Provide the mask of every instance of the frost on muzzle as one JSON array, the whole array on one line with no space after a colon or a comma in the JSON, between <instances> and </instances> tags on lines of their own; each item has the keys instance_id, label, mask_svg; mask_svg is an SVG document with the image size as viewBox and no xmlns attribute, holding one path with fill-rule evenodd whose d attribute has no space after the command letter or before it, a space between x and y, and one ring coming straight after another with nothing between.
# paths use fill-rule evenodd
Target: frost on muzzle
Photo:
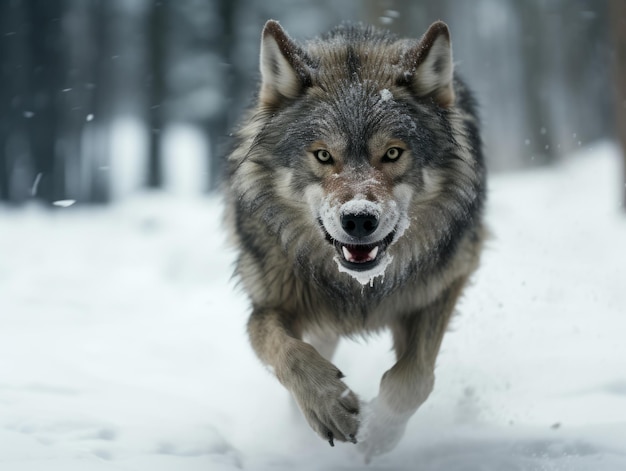
<instances>
[{"instance_id":1,"label":"frost on muzzle","mask_svg":"<svg viewBox=\"0 0 626 471\"><path fill-rule=\"evenodd\" d=\"M362 275L367 273L367 280L376 276L381 275L391 259L386 253L386 249L394 240L399 218L399 214L394 201L384 204L376 203L363 199L355 199L340 205L327 202L323 204L319 220L328 241L334 246L336 253L336 260L341 271L348 272L361 281Z\"/></svg>"}]
</instances>

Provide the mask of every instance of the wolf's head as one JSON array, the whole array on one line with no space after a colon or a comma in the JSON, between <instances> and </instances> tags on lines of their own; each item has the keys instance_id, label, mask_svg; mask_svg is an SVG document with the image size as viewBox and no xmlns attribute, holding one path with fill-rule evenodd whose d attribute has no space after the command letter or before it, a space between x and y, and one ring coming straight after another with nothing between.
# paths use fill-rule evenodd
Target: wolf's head
<instances>
[{"instance_id":1,"label":"wolf's head","mask_svg":"<svg viewBox=\"0 0 626 471\"><path fill-rule=\"evenodd\" d=\"M280 217L278 208L267 212L273 216L264 220L279 233L294 225L294 206L308 207L304 241L317 237L334 250L338 268L364 283L381 274L395 256L412 261L445 239L456 212L467 213L481 180L475 166L478 137L469 124L473 116L459 112L457 92L459 84L455 84L448 27L442 22L433 23L421 40L398 39L387 33L361 26L343 26L301 47L289 38L277 22L269 20L263 29L261 51L261 84L256 111L240 134L248 143L237 164L249 183L252 173L260 185L270 184L287 214ZM242 163L256 166L254 171L244 172L239 167ZM258 193L269 201L266 188ZM282 233L283 241L295 239Z\"/></svg>"}]
</instances>

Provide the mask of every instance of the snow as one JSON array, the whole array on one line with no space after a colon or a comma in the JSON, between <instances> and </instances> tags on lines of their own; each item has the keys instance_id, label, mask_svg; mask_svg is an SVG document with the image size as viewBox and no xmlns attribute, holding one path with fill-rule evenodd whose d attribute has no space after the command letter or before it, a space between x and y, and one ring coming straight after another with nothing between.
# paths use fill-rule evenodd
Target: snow
<instances>
[{"instance_id":1,"label":"snow","mask_svg":"<svg viewBox=\"0 0 626 471\"><path fill-rule=\"evenodd\" d=\"M381 100L384 101L388 101L393 99L393 94L387 89L382 89L380 92Z\"/></svg>"},{"instance_id":2,"label":"snow","mask_svg":"<svg viewBox=\"0 0 626 471\"><path fill-rule=\"evenodd\" d=\"M145 186L146 174L145 169L148 164L149 131L141 121L131 116L123 116L115 119L109 129L107 127L94 129L94 133L103 134L94 136L90 139L95 139L94 145L103 145L102 141L105 145L110 146L110 162L96 162L104 165L98 165L101 169L111 172L110 180L116 183L112 187L112 195L114 200L122 200L134 194L137 189ZM159 130L152 130L153 133Z\"/></svg>"},{"instance_id":3,"label":"snow","mask_svg":"<svg viewBox=\"0 0 626 471\"><path fill-rule=\"evenodd\" d=\"M344 266L338 254L335 254L334 261L336 262L337 268L340 272L345 273L351 276L363 286L369 285L370 287L374 287L374 280L380 276L384 281L385 270L394 259L388 253L384 253L377 265L367 270L357 271L352 270ZM348 258L344 252L344 258L348 259ZM347 251L344 246L342 250Z\"/></svg>"},{"instance_id":4,"label":"snow","mask_svg":"<svg viewBox=\"0 0 626 471\"><path fill-rule=\"evenodd\" d=\"M205 193L208 180L207 156L209 152L209 146L203 130L190 125L173 124L166 127L163 133L163 169L164 185L168 192L178 197L197 197Z\"/></svg>"},{"instance_id":5,"label":"snow","mask_svg":"<svg viewBox=\"0 0 626 471\"><path fill-rule=\"evenodd\" d=\"M22 211L0 206L0 457L2 471L132 471L380 469L409 470L626 470L626 289L626 218L619 212L619 160L614 146L602 144L578 154L557 167L491 178L488 219L494 234L471 289L466 293L438 359L436 390L412 419L397 449L365 466L354 445L341 443L332 448L307 428L282 387L252 354L245 333L247 306L244 295L229 278L234 254L223 247L219 201L146 194L105 209L76 205L51 211L32 206ZM376 395L380 376L392 363L389 336L382 335L369 341L342 343L335 358L350 387L368 401Z\"/></svg>"},{"instance_id":6,"label":"snow","mask_svg":"<svg viewBox=\"0 0 626 471\"><path fill-rule=\"evenodd\" d=\"M36 196L38 191L39 184L43 175L43 173L39 172L36 176L32 185L31 190L31 196Z\"/></svg>"},{"instance_id":7,"label":"snow","mask_svg":"<svg viewBox=\"0 0 626 471\"><path fill-rule=\"evenodd\" d=\"M64 199L66 200L59 200L52 202L52 205L55 206L65 208L69 207L75 204L77 200L68 199ZM37 183L38 178L37 178L35 183ZM38 174L38 176L40 175L42 174Z\"/></svg>"}]
</instances>

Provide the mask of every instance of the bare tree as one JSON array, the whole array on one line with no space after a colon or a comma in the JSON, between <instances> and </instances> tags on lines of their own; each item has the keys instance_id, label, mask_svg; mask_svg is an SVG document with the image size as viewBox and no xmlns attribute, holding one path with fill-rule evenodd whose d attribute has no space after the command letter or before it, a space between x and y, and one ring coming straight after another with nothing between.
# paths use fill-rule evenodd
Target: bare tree
<instances>
[{"instance_id":1,"label":"bare tree","mask_svg":"<svg viewBox=\"0 0 626 471\"><path fill-rule=\"evenodd\" d=\"M3 2L0 12L3 30L2 47L1 98L0 151L2 158L0 174L0 197L15 202L19 202L29 198L32 194L45 200L51 200L62 196L64 184L63 160L60 152L63 143L56 139L57 127L56 115L59 109L62 84L61 68L65 59L61 46L61 24L59 14L59 0L49 1L29 0L24 2Z\"/></svg>"},{"instance_id":2,"label":"bare tree","mask_svg":"<svg viewBox=\"0 0 626 471\"><path fill-rule=\"evenodd\" d=\"M148 81L149 99L148 122L150 136L149 140L148 171L147 181L148 187L156 188L161 187L163 182L162 167L162 143L161 134L164 128L166 116L165 101L166 97L165 76L166 61L165 56L166 49L165 44L167 37L166 19L169 6L168 2L155 2L149 10L149 21L148 25L149 33L149 74Z\"/></svg>"},{"instance_id":3,"label":"bare tree","mask_svg":"<svg viewBox=\"0 0 626 471\"><path fill-rule=\"evenodd\" d=\"M615 79L617 136L621 144L623 160L622 181L622 209L626 211L626 3L622 0L611 0L611 9L612 27L615 46L614 75Z\"/></svg>"},{"instance_id":4,"label":"bare tree","mask_svg":"<svg viewBox=\"0 0 626 471\"><path fill-rule=\"evenodd\" d=\"M26 192L16 196L14 189L16 179L22 179L15 174L20 172L20 167L24 168L32 167L29 151L25 148L27 140L25 120L29 112L23 109L22 98L25 93L25 71L23 65L26 46L20 27L24 23L25 13L23 5L15 2L0 2L0 27L4 36L0 42L0 57L2 61L0 69L0 201L13 201L22 199L27 197Z\"/></svg>"}]
</instances>

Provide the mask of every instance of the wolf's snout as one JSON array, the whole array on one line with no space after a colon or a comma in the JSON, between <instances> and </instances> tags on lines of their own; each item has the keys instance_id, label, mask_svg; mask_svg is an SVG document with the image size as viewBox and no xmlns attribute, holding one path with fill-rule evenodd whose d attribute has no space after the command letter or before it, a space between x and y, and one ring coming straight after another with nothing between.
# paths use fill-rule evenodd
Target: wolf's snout
<instances>
[{"instance_id":1,"label":"wolf's snout","mask_svg":"<svg viewBox=\"0 0 626 471\"><path fill-rule=\"evenodd\" d=\"M345 214L341 216L341 224L344 231L349 235L356 238L363 238L369 236L377 229L379 221L378 217L376 215L368 214Z\"/></svg>"}]
</instances>

